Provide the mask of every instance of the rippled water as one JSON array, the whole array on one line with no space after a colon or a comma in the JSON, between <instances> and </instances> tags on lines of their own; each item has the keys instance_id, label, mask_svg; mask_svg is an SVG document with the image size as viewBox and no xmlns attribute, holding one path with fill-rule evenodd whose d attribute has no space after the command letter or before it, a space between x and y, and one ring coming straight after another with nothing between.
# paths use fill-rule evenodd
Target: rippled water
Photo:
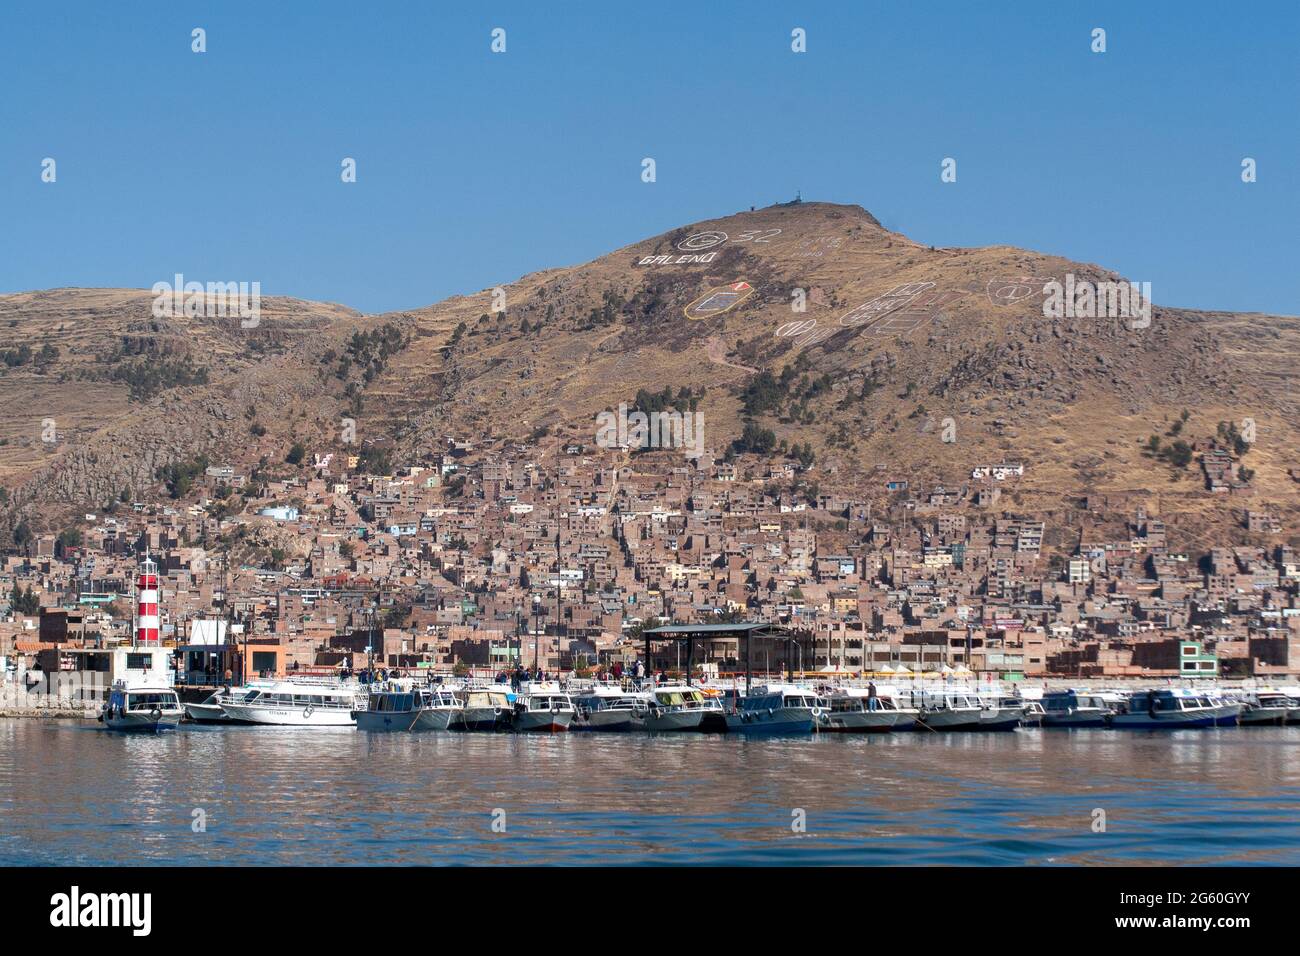
<instances>
[{"instance_id":1,"label":"rippled water","mask_svg":"<svg viewBox=\"0 0 1300 956\"><path fill-rule=\"evenodd\" d=\"M0 720L0 864L630 864L639 863L780 864L1300 864L1300 728L1249 728L1175 732L1039 731L982 735L913 734L750 740L730 736L367 734L350 729L186 728L159 737L119 735L79 722ZM1106 812L1106 833L1093 832L1094 807ZM206 814L207 832L192 832L195 808ZM504 811L505 833L492 832L493 810ZM791 830L799 809L806 817L806 833Z\"/></svg>"}]
</instances>

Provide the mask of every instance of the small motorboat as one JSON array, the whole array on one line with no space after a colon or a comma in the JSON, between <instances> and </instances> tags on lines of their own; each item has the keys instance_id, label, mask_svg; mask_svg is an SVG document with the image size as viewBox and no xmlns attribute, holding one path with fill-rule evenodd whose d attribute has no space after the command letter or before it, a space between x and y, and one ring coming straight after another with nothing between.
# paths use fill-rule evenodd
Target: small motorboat
<instances>
[{"instance_id":1,"label":"small motorboat","mask_svg":"<svg viewBox=\"0 0 1300 956\"><path fill-rule=\"evenodd\" d=\"M1120 709L1111 717L1110 726L1115 729L1185 729L1216 727L1220 712L1204 698L1191 691L1165 688L1135 692L1120 704Z\"/></svg>"},{"instance_id":2,"label":"small motorboat","mask_svg":"<svg viewBox=\"0 0 1300 956\"><path fill-rule=\"evenodd\" d=\"M1286 723L1294 710L1294 706L1288 697L1276 691L1261 690L1245 697L1243 709L1237 719L1242 726L1279 726Z\"/></svg>"},{"instance_id":3,"label":"small motorboat","mask_svg":"<svg viewBox=\"0 0 1300 956\"><path fill-rule=\"evenodd\" d=\"M159 732L175 728L186 713L174 688L140 686L134 687L120 681L114 684L109 699L103 706L99 719L111 730L129 732Z\"/></svg>"},{"instance_id":4,"label":"small motorboat","mask_svg":"<svg viewBox=\"0 0 1300 956\"><path fill-rule=\"evenodd\" d=\"M577 709L577 718L570 729L595 732L627 732L644 730L650 709L650 694L625 691L617 685L598 684L580 693L574 694L572 699Z\"/></svg>"},{"instance_id":5,"label":"small motorboat","mask_svg":"<svg viewBox=\"0 0 1300 956\"><path fill-rule=\"evenodd\" d=\"M824 703L813 691L791 684L770 684L756 687L739 699L735 709L725 714L727 731L748 734L783 734L798 735L811 733L816 729L825 709Z\"/></svg>"},{"instance_id":6,"label":"small motorboat","mask_svg":"<svg viewBox=\"0 0 1300 956\"><path fill-rule=\"evenodd\" d=\"M821 715L818 730L824 732L860 733L891 732L905 716L890 698L881 696L871 688L851 687L834 688L824 699L825 706ZM915 713L905 722L908 727L915 722Z\"/></svg>"},{"instance_id":7,"label":"small motorboat","mask_svg":"<svg viewBox=\"0 0 1300 956\"><path fill-rule=\"evenodd\" d=\"M1044 692L1041 702L1043 711L1041 723L1044 728L1104 728L1109 726L1113 710L1104 697L1086 691L1072 689Z\"/></svg>"},{"instance_id":8,"label":"small motorboat","mask_svg":"<svg viewBox=\"0 0 1300 956\"><path fill-rule=\"evenodd\" d=\"M423 712L422 700L418 691L412 687L388 684L372 684L369 691L366 709L354 711L352 715L358 729L371 732L408 731L414 730Z\"/></svg>"},{"instance_id":9,"label":"small motorboat","mask_svg":"<svg viewBox=\"0 0 1300 956\"><path fill-rule=\"evenodd\" d=\"M920 719L928 729L939 731L965 731L981 729L981 716L984 710L979 700L962 692L947 692L941 694L927 695L926 700L921 708Z\"/></svg>"},{"instance_id":10,"label":"small motorboat","mask_svg":"<svg viewBox=\"0 0 1300 956\"><path fill-rule=\"evenodd\" d=\"M525 682L521 686L521 693L516 699L511 720L512 729L517 732L562 732L568 730L577 712L572 700L556 682Z\"/></svg>"},{"instance_id":11,"label":"small motorboat","mask_svg":"<svg viewBox=\"0 0 1300 956\"><path fill-rule=\"evenodd\" d=\"M463 703L460 722L453 729L481 732L493 732L511 729L516 696L506 685L494 684L487 687L468 688L460 692Z\"/></svg>"},{"instance_id":12,"label":"small motorboat","mask_svg":"<svg viewBox=\"0 0 1300 956\"><path fill-rule=\"evenodd\" d=\"M458 729L463 720L465 706L463 701L450 689L435 687L427 687L416 690L420 698L421 712L414 729L420 731Z\"/></svg>"},{"instance_id":13,"label":"small motorboat","mask_svg":"<svg viewBox=\"0 0 1300 956\"><path fill-rule=\"evenodd\" d=\"M664 684L653 689L649 715L646 719L646 729L654 733L679 732L723 733L728 730L726 717L721 703L717 697L689 684Z\"/></svg>"}]
</instances>

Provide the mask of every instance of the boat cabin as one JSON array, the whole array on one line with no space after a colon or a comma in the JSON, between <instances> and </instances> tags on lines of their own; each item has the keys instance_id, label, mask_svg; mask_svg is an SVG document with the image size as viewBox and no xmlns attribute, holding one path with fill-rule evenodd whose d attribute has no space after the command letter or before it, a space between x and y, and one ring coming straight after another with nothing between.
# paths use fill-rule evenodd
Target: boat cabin
<instances>
[{"instance_id":1,"label":"boat cabin","mask_svg":"<svg viewBox=\"0 0 1300 956\"><path fill-rule=\"evenodd\" d=\"M108 704L110 709L124 713L148 713L154 711L166 712L178 710L181 706L178 695L174 690L157 688L153 689L133 689L125 685L115 685L111 691Z\"/></svg>"},{"instance_id":2,"label":"boat cabin","mask_svg":"<svg viewBox=\"0 0 1300 956\"><path fill-rule=\"evenodd\" d=\"M1049 714L1064 712L1074 712L1084 709L1094 709L1105 711L1110 710L1110 705L1103 696L1072 690L1045 692L1041 699L1042 709Z\"/></svg>"},{"instance_id":3,"label":"boat cabin","mask_svg":"<svg viewBox=\"0 0 1300 956\"><path fill-rule=\"evenodd\" d=\"M776 686L757 687L740 701L740 709L741 713L791 708L800 708L813 709L822 705L821 700L812 691L794 686Z\"/></svg>"}]
</instances>

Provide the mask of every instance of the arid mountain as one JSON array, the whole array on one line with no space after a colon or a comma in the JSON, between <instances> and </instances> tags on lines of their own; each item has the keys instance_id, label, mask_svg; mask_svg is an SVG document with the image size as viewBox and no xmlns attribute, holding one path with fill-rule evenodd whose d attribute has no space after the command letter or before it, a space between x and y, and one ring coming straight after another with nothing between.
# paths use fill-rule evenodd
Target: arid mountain
<instances>
[{"instance_id":1,"label":"arid mountain","mask_svg":"<svg viewBox=\"0 0 1300 956\"><path fill-rule=\"evenodd\" d=\"M1014 507L1051 509L1084 492L1133 491L1158 496L1164 509L1216 524L1227 519L1226 496L1209 496L1197 465L1161 448L1254 430L1244 457L1255 501L1285 510L1294 496L1288 469L1300 465L1295 365L1300 319L1161 308L1125 317L1044 317L1044 284L1120 281L1104 268L1004 246L964 249L930 248L888 231L861 207L799 202L701 222L623 248L583 265L531 274L508 284L405 313L365 317L344 307L276 298L264 300L261 322L250 330L231 318L153 318L148 291L58 290L0 297L0 351L28 347L28 361L0 367L0 479L17 502L94 508L123 494L142 495L157 484L159 468L198 457L280 463L295 439L313 453L340 449L340 421L355 418L358 440L383 439L403 454L427 453L448 437L527 438L544 426L595 439L595 415L645 391L688 390L705 418L705 444L721 454L750 421L788 446L807 442L816 458L809 480L875 494L891 478L960 485L976 466L1019 460L1027 468L1008 499Z\"/></svg>"}]
</instances>

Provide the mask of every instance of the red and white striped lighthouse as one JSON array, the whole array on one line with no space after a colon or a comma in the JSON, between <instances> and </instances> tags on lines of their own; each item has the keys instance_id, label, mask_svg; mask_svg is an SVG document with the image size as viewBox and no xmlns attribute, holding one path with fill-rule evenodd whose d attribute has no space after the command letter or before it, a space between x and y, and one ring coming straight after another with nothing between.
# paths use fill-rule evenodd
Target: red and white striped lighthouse
<instances>
[{"instance_id":1,"label":"red and white striped lighthouse","mask_svg":"<svg viewBox=\"0 0 1300 956\"><path fill-rule=\"evenodd\" d=\"M160 629L157 564L146 556L140 567L136 582L136 596L137 608L135 638L137 644L159 644Z\"/></svg>"}]
</instances>

